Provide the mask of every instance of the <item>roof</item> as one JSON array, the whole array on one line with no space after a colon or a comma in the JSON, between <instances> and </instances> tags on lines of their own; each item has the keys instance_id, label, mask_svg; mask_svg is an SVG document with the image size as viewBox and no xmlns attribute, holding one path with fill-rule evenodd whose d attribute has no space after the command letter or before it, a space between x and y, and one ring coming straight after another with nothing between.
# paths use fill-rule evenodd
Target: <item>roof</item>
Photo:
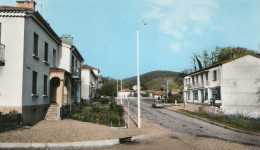
<instances>
[{"instance_id":1,"label":"roof","mask_svg":"<svg viewBox=\"0 0 260 150\"><path fill-rule=\"evenodd\" d=\"M37 24L42 27L42 29L46 31L49 36L54 39L57 43L61 43L61 39L59 37L55 32L50 26L50 25L41 15L38 11L34 11L33 9L29 8L22 7L4 6L0 6L0 13L4 13L2 14L0 14L0 17L32 17ZM13 15L10 13L24 13L24 15Z\"/></svg>"},{"instance_id":2,"label":"roof","mask_svg":"<svg viewBox=\"0 0 260 150\"><path fill-rule=\"evenodd\" d=\"M199 70L191 73L187 75L185 76L187 76L201 72L209 69L214 68L218 66L220 66L227 63L238 59L249 55L253 56L257 58L260 58L260 56L259 55L251 54L246 54L235 58L229 59L227 60L213 65Z\"/></svg>"},{"instance_id":3,"label":"roof","mask_svg":"<svg viewBox=\"0 0 260 150\"><path fill-rule=\"evenodd\" d=\"M84 60L84 59L79 52L76 47L77 46L72 45L71 50L75 52L76 56L77 55L81 62L85 61Z\"/></svg>"},{"instance_id":4,"label":"roof","mask_svg":"<svg viewBox=\"0 0 260 150\"><path fill-rule=\"evenodd\" d=\"M6 6L0 6L0 12L9 11L35 11L33 9L24 7L20 7Z\"/></svg>"},{"instance_id":5,"label":"roof","mask_svg":"<svg viewBox=\"0 0 260 150\"><path fill-rule=\"evenodd\" d=\"M71 74L64 69L55 67L52 67L50 70L50 72L62 72L66 74L71 75Z\"/></svg>"},{"instance_id":6,"label":"roof","mask_svg":"<svg viewBox=\"0 0 260 150\"><path fill-rule=\"evenodd\" d=\"M84 65L83 64L82 69L87 69L98 70L99 72L99 69L86 65Z\"/></svg>"},{"instance_id":7,"label":"roof","mask_svg":"<svg viewBox=\"0 0 260 150\"><path fill-rule=\"evenodd\" d=\"M126 89L127 90L121 90L118 92L134 92L134 91Z\"/></svg>"}]
</instances>

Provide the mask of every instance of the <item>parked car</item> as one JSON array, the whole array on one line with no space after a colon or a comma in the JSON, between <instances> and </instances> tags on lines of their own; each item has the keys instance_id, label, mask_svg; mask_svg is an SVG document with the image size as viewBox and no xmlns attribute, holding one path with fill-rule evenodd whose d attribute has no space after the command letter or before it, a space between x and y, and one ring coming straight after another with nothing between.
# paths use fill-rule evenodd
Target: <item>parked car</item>
<instances>
[{"instance_id":1,"label":"parked car","mask_svg":"<svg viewBox=\"0 0 260 150\"><path fill-rule=\"evenodd\" d=\"M156 102L152 103L152 107L155 108L164 108L164 107L163 103L159 101L154 101Z\"/></svg>"}]
</instances>

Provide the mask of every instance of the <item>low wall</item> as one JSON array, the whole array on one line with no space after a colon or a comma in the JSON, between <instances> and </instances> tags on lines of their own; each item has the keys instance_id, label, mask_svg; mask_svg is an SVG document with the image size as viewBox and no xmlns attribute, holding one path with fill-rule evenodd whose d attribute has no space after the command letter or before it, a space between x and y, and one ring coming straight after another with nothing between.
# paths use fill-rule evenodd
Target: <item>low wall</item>
<instances>
[{"instance_id":1,"label":"low wall","mask_svg":"<svg viewBox=\"0 0 260 150\"><path fill-rule=\"evenodd\" d=\"M259 118L260 118L260 105L239 106L233 105L235 106L221 106L221 110L225 113L223 114L230 115L243 115L248 117Z\"/></svg>"}]
</instances>

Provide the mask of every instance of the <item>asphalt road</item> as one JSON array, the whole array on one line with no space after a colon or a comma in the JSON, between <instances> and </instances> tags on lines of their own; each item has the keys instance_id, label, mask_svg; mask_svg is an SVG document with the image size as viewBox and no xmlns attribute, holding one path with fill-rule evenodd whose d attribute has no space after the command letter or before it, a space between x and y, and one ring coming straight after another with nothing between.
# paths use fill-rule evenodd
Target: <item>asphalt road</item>
<instances>
[{"instance_id":1,"label":"asphalt road","mask_svg":"<svg viewBox=\"0 0 260 150\"><path fill-rule=\"evenodd\" d=\"M198 137L212 138L227 141L239 143L241 144L252 145L260 147L260 136L257 136L238 132L220 127L210 123L203 121L184 115L177 113L167 109L164 109L152 108L150 103L145 102L141 100L141 117L160 125L161 126L167 128L172 131L176 131L181 133L190 135ZM129 100L129 107L131 112L137 115L137 104L136 100ZM125 98L124 103L126 107L127 105L127 101Z\"/></svg>"}]
</instances>

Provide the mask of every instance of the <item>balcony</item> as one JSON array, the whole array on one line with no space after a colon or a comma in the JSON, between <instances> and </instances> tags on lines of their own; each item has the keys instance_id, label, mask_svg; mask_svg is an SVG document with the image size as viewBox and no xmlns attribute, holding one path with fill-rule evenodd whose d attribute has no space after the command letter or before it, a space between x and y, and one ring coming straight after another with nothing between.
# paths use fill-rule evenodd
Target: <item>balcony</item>
<instances>
[{"instance_id":1,"label":"balcony","mask_svg":"<svg viewBox=\"0 0 260 150\"><path fill-rule=\"evenodd\" d=\"M0 43L0 66L4 66L5 64L5 45L4 45Z\"/></svg>"},{"instance_id":2,"label":"balcony","mask_svg":"<svg viewBox=\"0 0 260 150\"><path fill-rule=\"evenodd\" d=\"M72 67L71 71L72 75L72 78L78 79L81 78L81 68Z\"/></svg>"},{"instance_id":3,"label":"balcony","mask_svg":"<svg viewBox=\"0 0 260 150\"><path fill-rule=\"evenodd\" d=\"M202 88L206 86L209 86L209 81L204 81L202 82L201 80L200 82L196 82L189 84L185 85L188 86L186 87L190 89L191 88Z\"/></svg>"}]
</instances>

